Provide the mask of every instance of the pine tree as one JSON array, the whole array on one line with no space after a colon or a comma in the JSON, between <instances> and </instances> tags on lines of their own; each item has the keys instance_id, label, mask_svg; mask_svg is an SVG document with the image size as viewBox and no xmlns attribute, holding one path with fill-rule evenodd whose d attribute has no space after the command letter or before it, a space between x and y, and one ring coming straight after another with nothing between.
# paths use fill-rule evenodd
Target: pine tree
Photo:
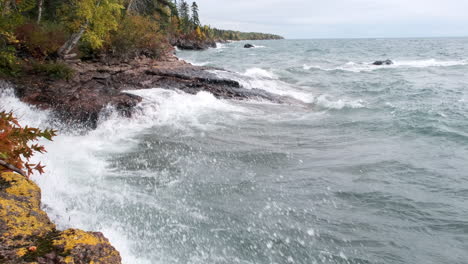
<instances>
[{"instance_id":1,"label":"pine tree","mask_svg":"<svg viewBox=\"0 0 468 264\"><path fill-rule=\"evenodd\" d=\"M192 23L194 24L195 28L200 26L201 24L199 18L199 10L198 6L196 2L193 2L192 7Z\"/></svg>"},{"instance_id":2,"label":"pine tree","mask_svg":"<svg viewBox=\"0 0 468 264\"><path fill-rule=\"evenodd\" d=\"M187 33L189 29L190 19L189 6L186 1L182 0L180 4L179 11L180 18L182 30Z\"/></svg>"}]
</instances>

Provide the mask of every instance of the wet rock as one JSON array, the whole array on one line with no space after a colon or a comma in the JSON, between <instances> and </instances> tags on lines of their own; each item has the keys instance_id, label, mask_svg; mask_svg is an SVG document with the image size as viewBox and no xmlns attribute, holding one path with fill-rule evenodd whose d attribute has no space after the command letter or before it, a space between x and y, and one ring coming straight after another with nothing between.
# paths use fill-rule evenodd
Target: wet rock
<instances>
[{"instance_id":1,"label":"wet rock","mask_svg":"<svg viewBox=\"0 0 468 264\"><path fill-rule=\"evenodd\" d=\"M42 109L51 109L57 118L61 121L76 126L77 123L82 127L95 129L102 112L110 106L124 117L131 117L134 109L143 99L126 91L128 90L158 88L178 90L193 94L203 91L210 92L217 98L241 100L251 98L259 98L276 102L282 101L281 99L260 89L243 89L238 81L220 78L210 70L220 70L209 67L194 66L178 59L173 56L163 61L157 61L146 58L142 58L128 62L112 64L101 62L74 63L69 65L75 70L75 76L68 81L60 80L51 80L40 76L32 75L19 79L11 79L17 95L21 100Z\"/></svg>"},{"instance_id":2,"label":"wet rock","mask_svg":"<svg viewBox=\"0 0 468 264\"><path fill-rule=\"evenodd\" d=\"M378 66L387 65L391 65L395 63L392 60L388 59L386 60L381 60L373 62L372 64Z\"/></svg>"},{"instance_id":3,"label":"wet rock","mask_svg":"<svg viewBox=\"0 0 468 264\"><path fill-rule=\"evenodd\" d=\"M207 40L201 41L192 39L180 38L172 42L172 45L178 47L179 49L186 50L205 50L209 48L216 48L217 46L216 42L212 41L205 41Z\"/></svg>"},{"instance_id":4,"label":"wet rock","mask_svg":"<svg viewBox=\"0 0 468 264\"><path fill-rule=\"evenodd\" d=\"M245 43L244 48L254 48L255 46L251 44L246 44Z\"/></svg>"},{"instance_id":5,"label":"wet rock","mask_svg":"<svg viewBox=\"0 0 468 264\"><path fill-rule=\"evenodd\" d=\"M121 263L120 255L104 236L100 233L88 232L72 229L61 232L56 230L56 226L52 223L45 212L41 210L41 193L39 187L33 182L18 174L5 172L0 174L0 263L11 264L36 263L43 264L67 264L71 263L78 264L91 263L114 264Z\"/></svg>"}]
</instances>

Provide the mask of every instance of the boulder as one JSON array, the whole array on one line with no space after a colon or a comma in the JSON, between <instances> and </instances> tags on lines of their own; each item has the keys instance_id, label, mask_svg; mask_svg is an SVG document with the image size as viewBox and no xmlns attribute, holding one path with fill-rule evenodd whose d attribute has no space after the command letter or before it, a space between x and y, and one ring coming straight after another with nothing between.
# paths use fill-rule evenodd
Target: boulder
<instances>
[{"instance_id":1,"label":"boulder","mask_svg":"<svg viewBox=\"0 0 468 264\"><path fill-rule=\"evenodd\" d=\"M247 43L249 44L245 44L244 47L245 48L254 48L255 46L251 44Z\"/></svg>"},{"instance_id":2,"label":"boulder","mask_svg":"<svg viewBox=\"0 0 468 264\"><path fill-rule=\"evenodd\" d=\"M380 66L387 65L391 65L395 63L392 60L388 59L386 60L379 60L372 63L372 65Z\"/></svg>"},{"instance_id":3,"label":"boulder","mask_svg":"<svg viewBox=\"0 0 468 264\"><path fill-rule=\"evenodd\" d=\"M74 264L96 263L107 264L121 264L121 258L119 253L101 233L69 229L65 231L58 231L47 215L41 208L41 195L40 188L33 182L18 174L4 172L0 174L0 263L11 264L36 263L41 264L63 264L67 263Z\"/></svg>"},{"instance_id":4,"label":"boulder","mask_svg":"<svg viewBox=\"0 0 468 264\"><path fill-rule=\"evenodd\" d=\"M198 40L194 39L180 38L175 40L174 39L171 44L182 50L205 50L209 48L216 48L217 46L216 42L207 40L203 41Z\"/></svg>"}]
</instances>

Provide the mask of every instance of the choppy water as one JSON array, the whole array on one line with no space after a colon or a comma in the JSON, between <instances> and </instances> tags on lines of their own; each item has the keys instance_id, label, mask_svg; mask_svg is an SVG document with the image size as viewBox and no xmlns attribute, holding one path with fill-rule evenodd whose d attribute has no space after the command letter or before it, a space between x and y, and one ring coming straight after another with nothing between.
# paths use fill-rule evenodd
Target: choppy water
<instances>
[{"instance_id":1,"label":"choppy water","mask_svg":"<svg viewBox=\"0 0 468 264\"><path fill-rule=\"evenodd\" d=\"M372 40L256 41L257 49L242 49L244 42L224 44L219 48L201 52L178 52L179 56L194 63L222 67L231 72L216 72L221 76L237 79L246 87L263 89L277 94L291 96L306 103L299 105L281 105L252 100L244 102L216 99L208 93L192 95L158 89L136 91L144 100L137 115L130 121L111 115L99 125L98 129L85 135L73 135L66 131L48 146L49 153L45 156L48 173L34 178L42 187L49 215L64 228L70 226L104 232L122 253L125 263L349 263L466 264L468 260L468 39L378 39ZM48 124L48 113L35 110L21 103L9 92L3 92L0 99L3 108L13 108L27 124L44 126ZM380 67L368 65L375 59L393 59L396 65Z\"/></svg>"}]
</instances>

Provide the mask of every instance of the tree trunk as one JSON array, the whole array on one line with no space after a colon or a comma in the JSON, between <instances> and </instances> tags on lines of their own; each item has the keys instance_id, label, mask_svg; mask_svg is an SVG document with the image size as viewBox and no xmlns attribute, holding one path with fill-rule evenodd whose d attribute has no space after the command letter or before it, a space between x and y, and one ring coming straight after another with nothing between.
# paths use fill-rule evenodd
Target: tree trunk
<instances>
[{"instance_id":1,"label":"tree trunk","mask_svg":"<svg viewBox=\"0 0 468 264\"><path fill-rule=\"evenodd\" d=\"M69 53L77 44L83 35L87 28L89 23L84 24L86 25L81 26L80 30L77 32L72 34L72 35L68 41L64 44L62 45L58 51L58 55L61 57L63 57Z\"/></svg>"},{"instance_id":2,"label":"tree trunk","mask_svg":"<svg viewBox=\"0 0 468 264\"><path fill-rule=\"evenodd\" d=\"M38 0L38 12L37 23L38 25L41 21L43 9L43 4L44 0Z\"/></svg>"},{"instance_id":3,"label":"tree trunk","mask_svg":"<svg viewBox=\"0 0 468 264\"><path fill-rule=\"evenodd\" d=\"M133 7L134 0L130 0L128 6L127 7L126 14L128 15L131 11L132 5Z\"/></svg>"}]
</instances>

